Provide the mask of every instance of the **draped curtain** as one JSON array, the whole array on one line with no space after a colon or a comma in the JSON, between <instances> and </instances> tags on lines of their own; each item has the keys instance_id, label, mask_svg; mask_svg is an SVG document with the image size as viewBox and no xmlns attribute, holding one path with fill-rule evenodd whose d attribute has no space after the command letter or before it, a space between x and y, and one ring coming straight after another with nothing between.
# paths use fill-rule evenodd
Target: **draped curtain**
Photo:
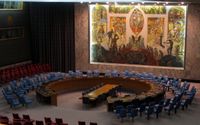
<instances>
[{"instance_id":1,"label":"draped curtain","mask_svg":"<svg viewBox=\"0 0 200 125\"><path fill-rule=\"evenodd\" d=\"M74 31L74 4L70 3L30 3L30 10L29 8L30 13L31 41L32 59L33 63L46 63L51 64L53 71L63 71L74 70L75 68L75 52Z\"/></svg>"}]
</instances>

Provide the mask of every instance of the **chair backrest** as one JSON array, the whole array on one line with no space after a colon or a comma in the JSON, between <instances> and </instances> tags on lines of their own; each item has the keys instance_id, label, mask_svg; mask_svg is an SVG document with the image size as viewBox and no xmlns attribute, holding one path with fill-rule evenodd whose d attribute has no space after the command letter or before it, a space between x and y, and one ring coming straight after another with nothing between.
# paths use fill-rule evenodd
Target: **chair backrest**
<instances>
[{"instance_id":1,"label":"chair backrest","mask_svg":"<svg viewBox=\"0 0 200 125\"><path fill-rule=\"evenodd\" d=\"M52 122L52 121L50 117L44 117L45 123L48 124Z\"/></svg>"},{"instance_id":2,"label":"chair backrest","mask_svg":"<svg viewBox=\"0 0 200 125\"><path fill-rule=\"evenodd\" d=\"M33 121L24 121L26 122L22 125L33 125Z\"/></svg>"},{"instance_id":3,"label":"chair backrest","mask_svg":"<svg viewBox=\"0 0 200 125\"><path fill-rule=\"evenodd\" d=\"M30 120L30 116L28 115L23 115L23 119L28 120Z\"/></svg>"},{"instance_id":4,"label":"chair backrest","mask_svg":"<svg viewBox=\"0 0 200 125\"><path fill-rule=\"evenodd\" d=\"M43 121L37 121L36 119L36 125L44 125Z\"/></svg>"},{"instance_id":5,"label":"chair backrest","mask_svg":"<svg viewBox=\"0 0 200 125\"><path fill-rule=\"evenodd\" d=\"M20 119L18 120L22 119L20 118L18 113L13 113L13 119Z\"/></svg>"},{"instance_id":6,"label":"chair backrest","mask_svg":"<svg viewBox=\"0 0 200 125\"><path fill-rule=\"evenodd\" d=\"M63 119L61 118L55 118L56 124L57 124L59 125L63 123Z\"/></svg>"},{"instance_id":7,"label":"chair backrest","mask_svg":"<svg viewBox=\"0 0 200 125\"><path fill-rule=\"evenodd\" d=\"M78 125L86 125L85 121L78 121Z\"/></svg>"},{"instance_id":8,"label":"chair backrest","mask_svg":"<svg viewBox=\"0 0 200 125\"><path fill-rule=\"evenodd\" d=\"M1 116L0 119L0 123L4 124L8 124L9 122L9 118L6 116Z\"/></svg>"},{"instance_id":9,"label":"chair backrest","mask_svg":"<svg viewBox=\"0 0 200 125\"><path fill-rule=\"evenodd\" d=\"M68 123L62 123L59 125L68 125Z\"/></svg>"},{"instance_id":10,"label":"chair backrest","mask_svg":"<svg viewBox=\"0 0 200 125\"><path fill-rule=\"evenodd\" d=\"M94 122L90 122L90 125L96 125L98 124Z\"/></svg>"}]
</instances>

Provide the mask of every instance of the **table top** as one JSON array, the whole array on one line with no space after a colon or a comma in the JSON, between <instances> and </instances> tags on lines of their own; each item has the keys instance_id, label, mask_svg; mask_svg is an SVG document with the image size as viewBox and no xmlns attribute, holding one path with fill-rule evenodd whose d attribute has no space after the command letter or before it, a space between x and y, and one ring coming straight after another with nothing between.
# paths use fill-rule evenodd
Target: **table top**
<instances>
[{"instance_id":1,"label":"table top","mask_svg":"<svg viewBox=\"0 0 200 125\"><path fill-rule=\"evenodd\" d=\"M95 99L100 95L105 94L103 93L107 93L112 89L117 87L120 85L111 84L107 84L103 86L85 95L84 97L87 97L91 99Z\"/></svg>"}]
</instances>

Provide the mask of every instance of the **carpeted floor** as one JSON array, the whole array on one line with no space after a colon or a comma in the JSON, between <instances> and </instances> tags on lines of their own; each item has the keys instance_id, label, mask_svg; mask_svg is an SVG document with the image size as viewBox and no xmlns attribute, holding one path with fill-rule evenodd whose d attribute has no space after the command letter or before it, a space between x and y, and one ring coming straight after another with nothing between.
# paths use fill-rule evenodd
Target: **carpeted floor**
<instances>
[{"instance_id":1,"label":"carpeted floor","mask_svg":"<svg viewBox=\"0 0 200 125\"><path fill-rule=\"evenodd\" d=\"M30 115L32 119L43 120L45 116L50 117L54 120L56 116L58 118L63 118L64 122L68 123L70 125L78 125L78 121L86 121L87 125L89 125L89 122L96 122L100 125L133 125L131 124L138 125L147 125L145 124L152 125L200 125L200 93L198 92L194 100L192 105L190 105L188 109L184 110L183 111L179 109L177 114L172 113L169 117L166 112L162 112L158 120L153 116L149 119L151 120L146 120L145 116L135 118L135 120L133 121L126 119L122 122L118 119L116 117L113 113L107 112L107 107L105 103L100 104L95 108L87 107L82 105L82 100L80 100L81 94L81 92L77 92L64 94L59 96L58 99L58 106L51 106L39 104L36 100L34 91L29 94L33 100L33 104L28 107L22 107L15 109L11 109L6 103L3 97L1 95L0 100L0 115L5 115L9 117L12 121L12 113L19 113L20 115L24 114L28 114ZM194 85L200 90L200 84L195 83Z\"/></svg>"}]
</instances>

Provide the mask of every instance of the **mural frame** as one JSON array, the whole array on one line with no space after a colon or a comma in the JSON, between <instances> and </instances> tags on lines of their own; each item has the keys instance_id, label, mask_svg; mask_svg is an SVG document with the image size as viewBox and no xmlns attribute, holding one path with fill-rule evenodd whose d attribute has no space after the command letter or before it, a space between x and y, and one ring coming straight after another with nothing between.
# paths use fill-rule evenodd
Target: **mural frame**
<instances>
[{"instance_id":1,"label":"mural frame","mask_svg":"<svg viewBox=\"0 0 200 125\"><path fill-rule=\"evenodd\" d=\"M181 70L185 70L187 55L186 57L187 37L187 31L188 15L188 5L184 5L186 9L185 14L185 24L184 29L185 27L184 35L185 33L184 42L184 58L183 62L184 62L182 67L165 66L158 66L150 65L134 64L126 64L118 63L102 62L94 62L92 61L91 50L91 37L92 39L91 34L92 30L91 23L92 22L91 17L91 12L90 5L96 5L94 4L88 4L88 9L89 7L88 12L88 51L89 49L88 54L89 56L88 61L89 63L87 64L94 65L101 65L114 66L118 66L135 67L147 68L151 67L149 68L160 69L170 69ZM105 4L99 4L102 5L107 5ZM167 25L167 29L168 31L168 27ZM109 9L106 10L109 11ZM125 5L127 4L122 4ZM177 4L176 6L178 6ZM109 23L108 25L110 25Z\"/></svg>"}]
</instances>

